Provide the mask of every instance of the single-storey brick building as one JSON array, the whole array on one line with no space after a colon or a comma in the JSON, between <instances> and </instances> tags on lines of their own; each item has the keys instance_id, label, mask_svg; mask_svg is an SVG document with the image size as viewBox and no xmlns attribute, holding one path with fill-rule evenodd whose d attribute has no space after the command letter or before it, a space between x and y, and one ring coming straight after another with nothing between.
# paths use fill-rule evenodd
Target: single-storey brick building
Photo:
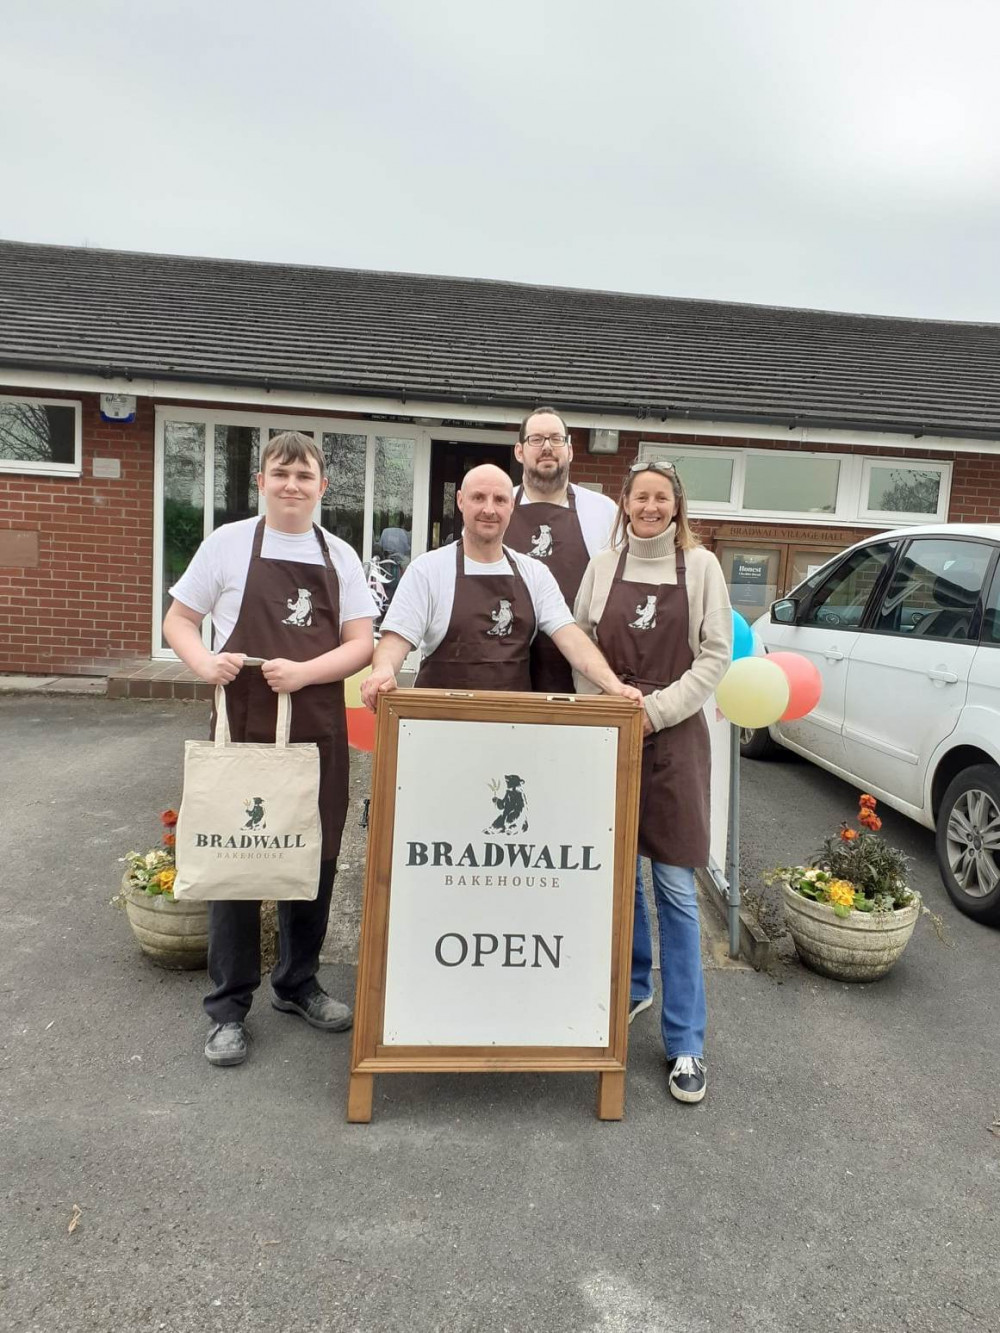
<instances>
[{"instance_id":1,"label":"single-storey brick building","mask_svg":"<svg viewBox=\"0 0 1000 1333\"><path fill-rule=\"evenodd\" d=\"M512 447L523 411L550 402L566 414L574 444L573 479L613 495L636 457L669 457L682 471L699 531L723 563L735 604L751 617L832 554L871 530L936 521L995 521L1000 499L1000 326L862 316L435 277L0 243L0 672L103 674L124 662L170 656L159 633L167 590L203 536L218 524L258 512L254 475L262 438L289 427L311 432L325 448L330 480L319 521L352 544L363 559L382 552L404 560L454 537L455 489L467 467L488 459L518 475Z\"/></svg>"}]
</instances>

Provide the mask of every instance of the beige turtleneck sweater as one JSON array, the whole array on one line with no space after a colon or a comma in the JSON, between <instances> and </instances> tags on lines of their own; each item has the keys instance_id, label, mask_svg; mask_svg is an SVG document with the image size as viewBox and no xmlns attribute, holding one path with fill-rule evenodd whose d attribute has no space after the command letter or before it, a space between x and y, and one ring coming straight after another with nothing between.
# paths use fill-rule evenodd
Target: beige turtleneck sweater
<instances>
[{"instance_id":1,"label":"beige turtleneck sweater","mask_svg":"<svg viewBox=\"0 0 1000 1333\"><path fill-rule=\"evenodd\" d=\"M727 586L717 558L701 546L685 551L686 576L689 616L689 640L694 662L678 680L646 697L645 708L654 731L673 726L698 712L712 694L731 662L733 633L731 609ZM639 538L627 527L628 553L623 573L623 581L650 584L677 584L675 527L673 523L661 534L652 538ZM587 567L575 603L575 619L595 643L598 629L620 555L620 549L605 549L594 556ZM585 678L574 672L576 692L589 695L599 691Z\"/></svg>"}]
</instances>

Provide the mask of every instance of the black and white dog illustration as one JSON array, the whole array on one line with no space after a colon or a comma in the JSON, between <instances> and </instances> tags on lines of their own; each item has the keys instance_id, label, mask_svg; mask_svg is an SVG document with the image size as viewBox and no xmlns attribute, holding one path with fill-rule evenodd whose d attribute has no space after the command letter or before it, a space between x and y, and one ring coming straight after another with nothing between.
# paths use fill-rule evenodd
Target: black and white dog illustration
<instances>
[{"instance_id":1,"label":"black and white dog illustration","mask_svg":"<svg viewBox=\"0 0 1000 1333\"><path fill-rule=\"evenodd\" d=\"M488 834L514 834L519 828L522 832L527 830L528 826L526 797L523 788L523 779L517 775L505 775L505 789L501 792L499 782L490 782L493 804L500 812L495 820L483 831Z\"/></svg>"}]
</instances>

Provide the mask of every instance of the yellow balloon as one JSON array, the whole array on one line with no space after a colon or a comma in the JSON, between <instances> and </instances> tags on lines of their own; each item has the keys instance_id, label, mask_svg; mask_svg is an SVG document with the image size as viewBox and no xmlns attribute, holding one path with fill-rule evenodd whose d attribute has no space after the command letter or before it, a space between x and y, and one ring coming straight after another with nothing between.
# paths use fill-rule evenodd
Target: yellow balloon
<instances>
[{"instance_id":1,"label":"yellow balloon","mask_svg":"<svg viewBox=\"0 0 1000 1333\"><path fill-rule=\"evenodd\" d=\"M363 707L361 695L361 686L363 682L371 673L371 666L369 665L345 680L345 708L350 709Z\"/></svg>"},{"instance_id":2,"label":"yellow balloon","mask_svg":"<svg viewBox=\"0 0 1000 1333\"><path fill-rule=\"evenodd\" d=\"M726 718L739 726L761 728L776 722L787 709L789 698L789 682L781 668L764 657L744 657L732 663L716 690L717 705Z\"/></svg>"}]
</instances>

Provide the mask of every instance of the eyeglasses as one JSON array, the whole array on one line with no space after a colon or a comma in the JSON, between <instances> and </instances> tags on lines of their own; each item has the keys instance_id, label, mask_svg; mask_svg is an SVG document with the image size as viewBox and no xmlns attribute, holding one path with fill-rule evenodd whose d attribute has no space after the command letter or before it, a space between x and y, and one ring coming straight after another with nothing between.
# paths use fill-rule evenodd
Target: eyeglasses
<instances>
[{"instance_id":1,"label":"eyeglasses","mask_svg":"<svg viewBox=\"0 0 1000 1333\"><path fill-rule=\"evenodd\" d=\"M533 434L526 436L522 443L540 449L548 442L554 450L564 447L569 443L567 435L560 433L555 433L549 435Z\"/></svg>"},{"instance_id":2,"label":"eyeglasses","mask_svg":"<svg viewBox=\"0 0 1000 1333\"><path fill-rule=\"evenodd\" d=\"M676 466L664 460L640 460L630 466L629 473L634 474L644 471L652 470L668 476L677 478Z\"/></svg>"}]
</instances>

